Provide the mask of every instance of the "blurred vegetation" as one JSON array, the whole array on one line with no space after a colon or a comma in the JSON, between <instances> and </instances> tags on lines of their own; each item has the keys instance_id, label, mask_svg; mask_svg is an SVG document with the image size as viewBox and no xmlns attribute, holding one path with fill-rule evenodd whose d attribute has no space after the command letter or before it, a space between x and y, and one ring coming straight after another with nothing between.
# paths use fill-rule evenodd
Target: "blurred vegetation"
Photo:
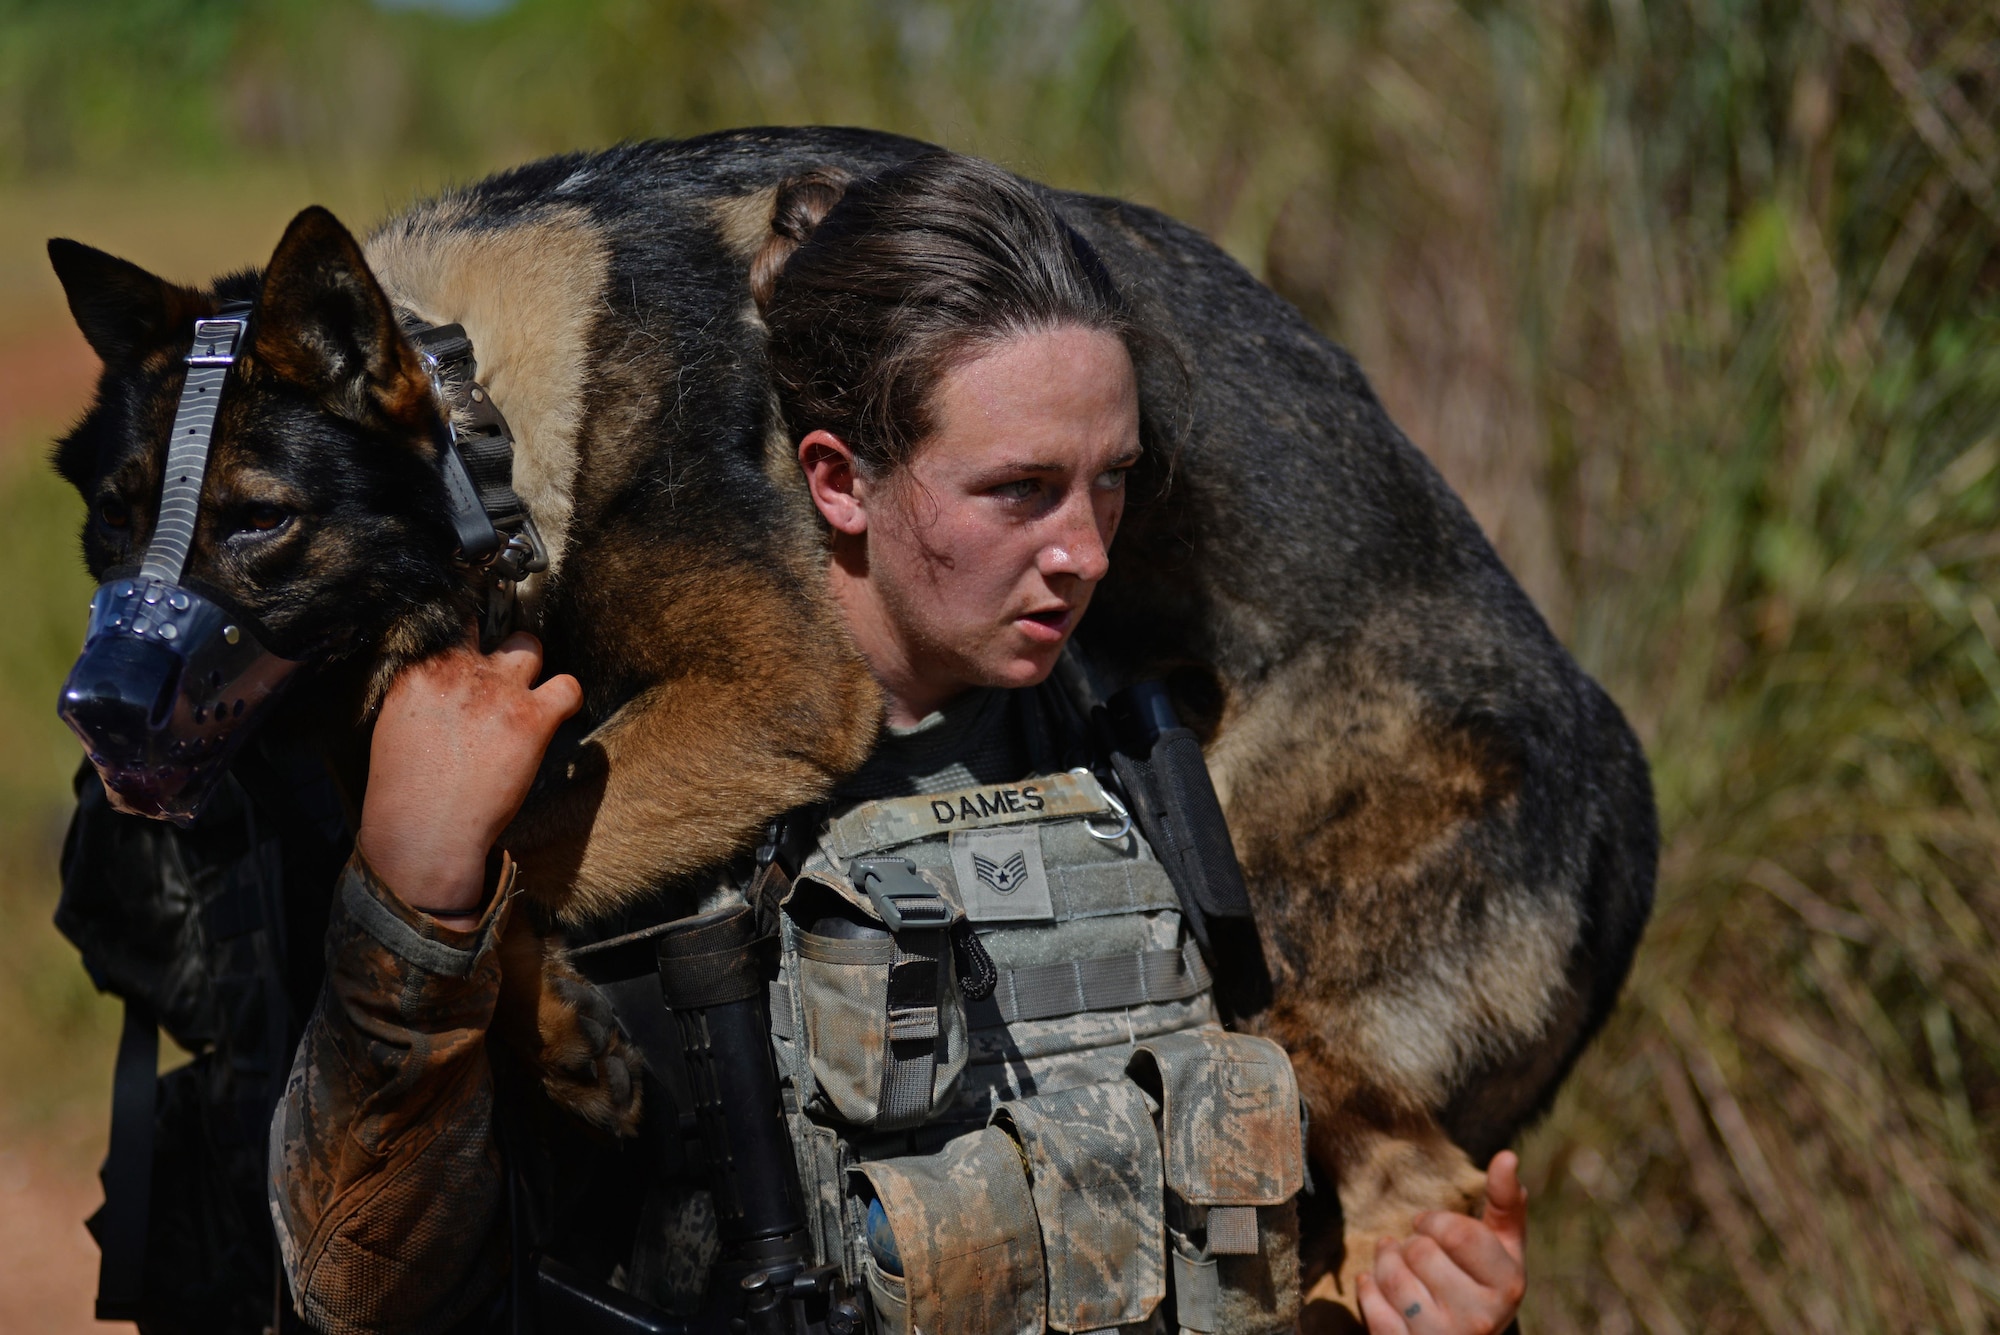
<instances>
[{"instance_id":1,"label":"blurred vegetation","mask_svg":"<svg viewBox=\"0 0 2000 1335\"><path fill-rule=\"evenodd\" d=\"M144 231L157 198L258 258L283 217L254 234L231 201L284 194L384 201L548 151L756 122L837 121L901 130L989 156L1052 182L1135 197L1202 226L1359 355L1397 418L1457 484L1553 623L1635 717L1653 754L1668 839L1657 917L1623 1008L1526 1149L1536 1201L1528 1329L1552 1331L1988 1331L2000 1323L2000 826L1993 741L2000 704L2000 342L2000 20L1982 0L1408 0L1362 3L1037 0L952 5L902 0L525 1L484 17L302 0L0 0L0 213L88 182L120 236ZM84 604L56 485L29 467L0 471L17 589L50 599L32 634L0 636L0 726L27 761L6 775L0 971L84 1061L106 1028L14 925L45 914L66 757L45 716Z\"/></svg>"}]
</instances>

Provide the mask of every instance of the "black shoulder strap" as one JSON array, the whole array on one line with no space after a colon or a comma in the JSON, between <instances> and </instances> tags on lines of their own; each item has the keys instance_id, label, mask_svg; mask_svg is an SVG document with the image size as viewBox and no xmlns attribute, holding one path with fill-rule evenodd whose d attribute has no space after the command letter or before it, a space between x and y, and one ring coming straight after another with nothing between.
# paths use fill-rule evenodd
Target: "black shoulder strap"
<instances>
[{"instance_id":1,"label":"black shoulder strap","mask_svg":"<svg viewBox=\"0 0 2000 1335\"><path fill-rule=\"evenodd\" d=\"M1272 986L1242 871L1197 736L1179 723L1164 687L1158 681L1138 681L1101 702L1079 651L1067 647L1057 677L1091 718L1091 731L1129 805L1134 819L1170 875L1190 928L1216 980L1216 999L1226 1021L1262 1012L1271 1002Z\"/></svg>"}]
</instances>

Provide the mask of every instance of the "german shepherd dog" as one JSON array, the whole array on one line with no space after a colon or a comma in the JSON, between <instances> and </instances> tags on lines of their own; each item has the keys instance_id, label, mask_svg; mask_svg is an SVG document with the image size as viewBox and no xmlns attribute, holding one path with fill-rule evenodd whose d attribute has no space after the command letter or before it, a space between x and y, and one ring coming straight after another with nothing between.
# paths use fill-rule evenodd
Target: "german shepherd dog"
<instances>
[{"instance_id":1,"label":"german shepherd dog","mask_svg":"<svg viewBox=\"0 0 2000 1335\"><path fill-rule=\"evenodd\" d=\"M328 748L354 756L372 705L396 670L458 641L480 608L459 567L438 466L442 411L406 329L455 321L472 337L482 379L516 436L514 483L553 555L522 601L555 669L582 680L587 734L562 751L506 841L555 919L580 923L686 887L752 845L771 817L821 797L871 749L883 703L826 594L823 551L783 423L775 422L747 269L767 238L778 182L827 167L862 176L931 147L858 129L760 129L546 159L413 207L358 244L327 211L309 208L291 223L265 269L191 290L72 241L49 246L78 324L105 364L92 408L57 448L56 465L88 502L83 548L93 574L130 563L148 540L193 322L231 299L254 302L247 347L223 395L187 573L260 622L274 652L314 665L288 707L329 721ZM1137 313L1179 349L1191 382L1141 374L1148 422L1179 440L1172 462L1151 451L1079 642L1109 680L1162 677L1205 748L1250 888L1276 993L1246 1024L1289 1049L1310 1106L1312 1171L1303 1256L1309 1296L1352 1305L1354 1273L1420 1210L1474 1203L1483 1163L1540 1112L1614 1003L1650 909L1658 839L1646 761L1618 709L1561 648L1456 497L1387 417L1353 360L1203 237L1161 214L1112 199L1049 191L1059 212L1094 245Z\"/></svg>"}]
</instances>

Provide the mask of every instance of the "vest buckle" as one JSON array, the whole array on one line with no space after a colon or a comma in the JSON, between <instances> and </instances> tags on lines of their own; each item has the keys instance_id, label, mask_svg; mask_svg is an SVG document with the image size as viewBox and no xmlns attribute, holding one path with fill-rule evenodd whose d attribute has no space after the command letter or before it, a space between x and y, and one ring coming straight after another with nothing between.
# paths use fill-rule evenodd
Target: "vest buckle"
<instances>
[{"instance_id":1,"label":"vest buckle","mask_svg":"<svg viewBox=\"0 0 2000 1335\"><path fill-rule=\"evenodd\" d=\"M865 891L879 917L893 935L908 927L915 930L938 930L948 927L952 915L950 907L940 892L920 875L911 860L899 857L863 857L849 863L849 877L856 888Z\"/></svg>"}]
</instances>

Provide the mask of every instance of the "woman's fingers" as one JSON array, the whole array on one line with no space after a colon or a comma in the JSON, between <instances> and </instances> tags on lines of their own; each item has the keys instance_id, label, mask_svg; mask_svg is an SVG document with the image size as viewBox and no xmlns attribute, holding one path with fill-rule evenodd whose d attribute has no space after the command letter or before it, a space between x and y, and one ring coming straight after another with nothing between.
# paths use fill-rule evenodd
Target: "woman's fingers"
<instances>
[{"instance_id":1,"label":"woman's fingers","mask_svg":"<svg viewBox=\"0 0 2000 1335\"><path fill-rule=\"evenodd\" d=\"M1378 1246L1373 1278L1390 1305L1411 1331L1420 1332L1450 1329L1442 1320L1445 1314L1437 1298L1423 1280L1412 1269L1403 1253L1403 1246L1396 1239L1384 1239Z\"/></svg>"},{"instance_id":2,"label":"woman's fingers","mask_svg":"<svg viewBox=\"0 0 2000 1335\"><path fill-rule=\"evenodd\" d=\"M1440 1211L1417 1217L1414 1227L1418 1236L1408 1240L1385 1239L1378 1244L1373 1273L1359 1276L1357 1297L1372 1335L1488 1335L1505 1327L1517 1310L1525 1289L1524 1251L1526 1195L1519 1181L1517 1156L1504 1151L1489 1165L1485 1219Z\"/></svg>"},{"instance_id":3,"label":"woman's fingers","mask_svg":"<svg viewBox=\"0 0 2000 1335\"><path fill-rule=\"evenodd\" d=\"M543 665L542 646L532 635L511 635L484 655L470 631L465 641L400 673L387 692L371 743L371 767L358 838L367 858L385 882L412 903L429 908L458 908L476 902L483 888L486 855L526 798L553 734L583 703L577 679L561 673L536 686Z\"/></svg>"},{"instance_id":4,"label":"woman's fingers","mask_svg":"<svg viewBox=\"0 0 2000 1335\"><path fill-rule=\"evenodd\" d=\"M531 685L542 669L543 647L536 637L525 632L514 632L503 639L487 657L495 668L525 686Z\"/></svg>"},{"instance_id":5,"label":"woman's fingers","mask_svg":"<svg viewBox=\"0 0 2000 1335\"><path fill-rule=\"evenodd\" d=\"M1500 1286L1485 1284L1468 1273L1457 1258L1431 1237L1420 1236L1405 1243L1401 1249L1403 1259L1436 1300L1442 1329L1466 1335L1487 1335L1500 1329L1511 1315L1518 1298ZM1483 1232L1484 1226L1464 1216L1457 1216ZM1505 1254L1488 1235L1492 1246L1504 1258Z\"/></svg>"},{"instance_id":6,"label":"woman's fingers","mask_svg":"<svg viewBox=\"0 0 2000 1335\"><path fill-rule=\"evenodd\" d=\"M1487 1179L1487 1201L1484 1220L1517 1262L1524 1256L1525 1246L1527 1193L1519 1179L1518 1158L1512 1151L1501 1151L1489 1164Z\"/></svg>"},{"instance_id":7,"label":"woman's fingers","mask_svg":"<svg viewBox=\"0 0 2000 1335\"><path fill-rule=\"evenodd\" d=\"M579 711L583 702L581 687L576 678L568 674L557 674L535 687L532 694L548 713L552 726L560 723Z\"/></svg>"},{"instance_id":8,"label":"woman's fingers","mask_svg":"<svg viewBox=\"0 0 2000 1335\"><path fill-rule=\"evenodd\" d=\"M503 639L485 659L487 664L509 684L526 688L543 721L550 730L577 712L582 706L582 692L577 679L569 674L557 674L536 685L544 664L543 646L537 638L525 632L515 632ZM477 650L474 644L469 651L476 656Z\"/></svg>"},{"instance_id":9,"label":"woman's fingers","mask_svg":"<svg viewBox=\"0 0 2000 1335\"><path fill-rule=\"evenodd\" d=\"M1410 1335L1410 1327L1384 1294L1372 1275L1364 1272L1358 1278L1357 1286L1362 1316L1371 1335Z\"/></svg>"},{"instance_id":10,"label":"woman's fingers","mask_svg":"<svg viewBox=\"0 0 2000 1335\"><path fill-rule=\"evenodd\" d=\"M1522 1269L1519 1257L1508 1249L1499 1235L1488 1223L1465 1215L1435 1211L1418 1217L1414 1225L1415 1231L1477 1284L1504 1291L1519 1281Z\"/></svg>"}]
</instances>

